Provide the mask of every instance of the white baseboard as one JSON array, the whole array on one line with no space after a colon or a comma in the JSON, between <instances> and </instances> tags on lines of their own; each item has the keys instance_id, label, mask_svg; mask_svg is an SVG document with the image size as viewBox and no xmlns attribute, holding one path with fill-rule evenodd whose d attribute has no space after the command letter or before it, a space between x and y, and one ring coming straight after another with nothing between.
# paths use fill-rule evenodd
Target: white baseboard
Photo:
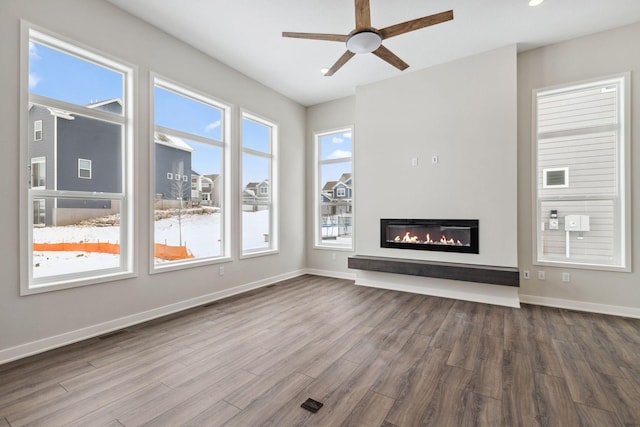
<instances>
[{"instance_id":1,"label":"white baseboard","mask_svg":"<svg viewBox=\"0 0 640 427\"><path fill-rule=\"evenodd\" d=\"M308 268L303 271L308 274L319 276L336 278L348 280L356 280L356 274L354 273L341 272L326 270Z\"/></svg>"},{"instance_id":2,"label":"white baseboard","mask_svg":"<svg viewBox=\"0 0 640 427\"><path fill-rule=\"evenodd\" d=\"M634 318L640 318L640 309L638 308L622 306L617 306L579 301L530 295L526 295L520 294L520 300L522 303L567 309L603 314Z\"/></svg>"},{"instance_id":3,"label":"white baseboard","mask_svg":"<svg viewBox=\"0 0 640 427\"><path fill-rule=\"evenodd\" d=\"M208 294L154 309L72 331L5 349L0 351L0 364L19 359L104 334L167 315L212 302L221 299L280 282L306 274L306 270L298 270L280 275L241 285L228 289Z\"/></svg>"},{"instance_id":4,"label":"white baseboard","mask_svg":"<svg viewBox=\"0 0 640 427\"><path fill-rule=\"evenodd\" d=\"M519 308L518 287L492 285L446 280L447 284L445 286L431 285L427 283L421 283L420 285L364 278L357 277L355 284L357 285L419 294L447 298L497 305Z\"/></svg>"}]
</instances>

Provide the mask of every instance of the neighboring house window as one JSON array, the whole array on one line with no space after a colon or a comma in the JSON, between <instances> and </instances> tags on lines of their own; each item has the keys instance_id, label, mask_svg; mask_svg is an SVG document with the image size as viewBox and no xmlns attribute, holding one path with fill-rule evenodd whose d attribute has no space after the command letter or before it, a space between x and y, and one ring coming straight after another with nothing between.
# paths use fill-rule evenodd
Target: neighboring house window
<instances>
[{"instance_id":1,"label":"neighboring house window","mask_svg":"<svg viewBox=\"0 0 640 427\"><path fill-rule=\"evenodd\" d=\"M224 183L223 172L227 170L230 107L186 87L155 77L153 92L154 123L155 127L153 148L154 158L152 176L155 194L159 195L154 202L153 260L152 271L164 271L218 261L229 256L229 222L227 192L222 189L217 193L218 197L203 204L202 189L199 185L202 175L217 174Z\"/></svg>"},{"instance_id":2,"label":"neighboring house window","mask_svg":"<svg viewBox=\"0 0 640 427\"><path fill-rule=\"evenodd\" d=\"M31 187L24 186L27 216L21 228L23 245L21 275L21 291L23 295L120 279L134 276L133 247L133 230L130 226L133 212L132 175L132 115L133 71L131 67L24 25L28 38L23 38L22 53L28 68L21 71L28 82L28 105L22 105L24 127L33 123L33 137L24 142L21 153L22 158L31 159ZM100 164L93 165L89 158L101 158ZM106 223L103 219L108 217L111 227L98 226ZM43 122L51 131L43 134ZM86 100L99 100L90 104Z\"/></svg>"},{"instance_id":3,"label":"neighboring house window","mask_svg":"<svg viewBox=\"0 0 640 427\"><path fill-rule=\"evenodd\" d=\"M31 189L46 189L46 157L38 157L31 160Z\"/></svg>"},{"instance_id":4,"label":"neighboring house window","mask_svg":"<svg viewBox=\"0 0 640 427\"><path fill-rule=\"evenodd\" d=\"M78 159L78 177L80 178L87 179L91 179L92 175L91 173L92 171L92 161L87 159Z\"/></svg>"},{"instance_id":5,"label":"neighboring house window","mask_svg":"<svg viewBox=\"0 0 640 427\"><path fill-rule=\"evenodd\" d=\"M594 81L535 91L534 113L536 177L536 263L563 264L581 268L630 270L629 213L629 171L625 167L629 153L629 76L626 74Z\"/></svg>"},{"instance_id":6,"label":"neighboring house window","mask_svg":"<svg viewBox=\"0 0 640 427\"><path fill-rule=\"evenodd\" d=\"M42 120L37 120L35 121L34 122L34 141L41 141L43 136L42 124Z\"/></svg>"},{"instance_id":7,"label":"neighboring house window","mask_svg":"<svg viewBox=\"0 0 640 427\"><path fill-rule=\"evenodd\" d=\"M277 179L276 164L277 128L275 124L247 113L243 113L242 118L242 255L268 253L278 249L277 220Z\"/></svg>"},{"instance_id":8,"label":"neighboring house window","mask_svg":"<svg viewBox=\"0 0 640 427\"><path fill-rule=\"evenodd\" d=\"M334 131L315 134L315 200L320 201L316 203L315 216L315 237L314 242L316 247L321 247L353 249L353 216L352 212L353 178L353 152L352 129L346 128Z\"/></svg>"}]
</instances>

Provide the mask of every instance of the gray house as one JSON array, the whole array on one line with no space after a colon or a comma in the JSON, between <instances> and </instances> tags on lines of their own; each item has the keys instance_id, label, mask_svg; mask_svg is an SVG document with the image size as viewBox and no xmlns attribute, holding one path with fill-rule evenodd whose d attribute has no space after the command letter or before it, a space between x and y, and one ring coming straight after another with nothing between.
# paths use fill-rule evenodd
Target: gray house
<instances>
[{"instance_id":1,"label":"gray house","mask_svg":"<svg viewBox=\"0 0 640 427\"><path fill-rule=\"evenodd\" d=\"M191 172L191 199L193 205L220 207L220 195L221 177L217 174L207 174L203 175L193 170Z\"/></svg>"},{"instance_id":2,"label":"gray house","mask_svg":"<svg viewBox=\"0 0 640 427\"><path fill-rule=\"evenodd\" d=\"M31 189L67 191L112 192L122 192L122 131L121 126L54 108L31 104L29 108L29 156L31 163ZM109 200L59 198L55 199L36 198L33 203L34 225L63 225L74 224L81 220L119 212L118 202ZM118 113L122 111L122 103L118 98L88 105L87 107Z\"/></svg>"},{"instance_id":3,"label":"gray house","mask_svg":"<svg viewBox=\"0 0 640 427\"><path fill-rule=\"evenodd\" d=\"M155 186L156 208L168 208L181 206L183 202L191 201L192 194L191 163L191 155L194 149L181 139L158 132L155 132Z\"/></svg>"},{"instance_id":4,"label":"gray house","mask_svg":"<svg viewBox=\"0 0 640 427\"><path fill-rule=\"evenodd\" d=\"M340 214L351 213L351 209L353 193L352 186L352 173L343 173L338 181L330 181L326 182L321 191L321 212L323 216Z\"/></svg>"},{"instance_id":5,"label":"gray house","mask_svg":"<svg viewBox=\"0 0 640 427\"><path fill-rule=\"evenodd\" d=\"M243 211L255 211L267 209L270 202L270 184L268 179L258 182L249 182L242 191L243 207Z\"/></svg>"}]
</instances>

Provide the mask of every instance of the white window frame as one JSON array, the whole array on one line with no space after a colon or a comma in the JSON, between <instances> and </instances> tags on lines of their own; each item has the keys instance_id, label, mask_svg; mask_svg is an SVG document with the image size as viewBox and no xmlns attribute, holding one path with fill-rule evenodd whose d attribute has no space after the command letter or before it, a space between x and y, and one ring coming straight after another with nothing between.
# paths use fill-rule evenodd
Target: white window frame
<instances>
[{"instance_id":1,"label":"white window frame","mask_svg":"<svg viewBox=\"0 0 640 427\"><path fill-rule=\"evenodd\" d=\"M355 204L354 193L352 192L351 200L352 236L350 245L326 243L322 241L322 188L324 184L321 180L321 169L323 165L342 163L351 163L351 174L352 189L355 181L355 165L354 161L355 143L355 138L354 127L351 125L331 130L314 132L314 219L314 239L313 248L337 251L347 251L352 252L355 248L355 235L356 231L355 216ZM351 133L352 152L350 157L343 157L335 159L321 159L321 148L320 139L325 136L335 134L343 134L346 133ZM345 191L346 198L346 188L342 187Z\"/></svg>"},{"instance_id":2,"label":"white window frame","mask_svg":"<svg viewBox=\"0 0 640 427\"><path fill-rule=\"evenodd\" d=\"M33 137L34 141L42 141L43 137L43 121L41 120L37 120L35 121L34 122L34 133Z\"/></svg>"},{"instance_id":3,"label":"white window frame","mask_svg":"<svg viewBox=\"0 0 640 427\"><path fill-rule=\"evenodd\" d=\"M89 159L78 158L78 178L83 179L92 179L92 161ZM88 176L84 176L82 175L82 171L88 171ZM82 163L88 164L88 167L83 167Z\"/></svg>"},{"instance_id":4,"label":"white window frame","mask_svg":"<svg viewBox=\"0 0 640 427\"><path fill-rule=\"evenodd\" d=\"M167 179L169 180L173 180L174 178L173 173L171 172L167 172Z\"/></svg>"},{"instance_id":5,"label":"white window frame","mask_svg":"<svg viewBox=\"0 0 640 427\"><path fill-rule=\"evenodd\" d=\"M631 240L630 236L631 224L630 181L631 161L629 153L630 139L630 104L631 100L630 81L630 73L626 72L621 74L541 89L533 91L532 104L532 166L533 176L532 183L533 205L536 211L533 220L533 265L550 266L565 266L571 268L610 271L631 272ZM591 196L581 197L575 200L613 200L617 215L615 219L618 244L617 248L618 252L617 263L607 264L592 262L562 261L541 258L541 238L544 226L541 203L551 199L538 196L538 167L537 163L538 155L538 140L544 138L555 136L554 132L541 135L537 134L538 124L537 98L541 96L601 86L605 90L615 85L618 96L618 103L617 107L619 112L617 124L598 127L586 127L573 131L557 131L559 135L565 136L583 132L596 133L600 131L615 131L617 135L617 195L609 197ZM553 200L574 200L575 198L558 196ZM544 180L542 188L558 188L562 186L546 186ZM567 169L565 182L568 187L569 173Z\"/></svg>"},{"instance_id":6,"label":"white window frame","mask_svg":"<svg viewBox=\"0 0 640 427\"><path fill-rule=\"evenodd\" d=\"M229 177L231 128L230 124L231 116L231 105L227 103L188 86L174 81L156 73L151 73L150 86L150 94L154 93L156 87L211 106L222 111L222 140L208 138L171 128L155 125L154 116L154 100L152 95L150 105L150 134L157 132L172 136L218 147L222 150L221 181L222 195L221 202L221 255L214 257L204 257L180 261L174 261L164 264L156 264L154 254L155 225L154 220L154 199L150 199L151 205L149 221L150 235L149 272L154 274L212 264L227 262L231 259L231 223L230 200ZM155 143L151 143L150 148L150 194L155 194ZM182 179L182 174L173 174L174 179L188 182L188 175L184 175L186 179Z\"/></svg>"},{"instance_id":7,"label":"white window frame","mask_svg":"<svg viewBox=\"0 0 640 427\"><path fill-rule=\"evenodd\" d=\"M546 168L542 170L543 188L569 188L569 167L563 167L561 168ZM558 171L563 171L565 179L563 184L553 185L555 184L549 184L547 177L548 177L547 172L556 172Z\"/></svg>"},{"instance_id":8,"label":"white window frame","mask_svg":"<svg viewBox=\"0 0 640 427\"><path fill-rule=\"evenodd\" d=\"M20 156L22 165L29 165L28 111L30 103L49 106L122 126L122 192L96 194L92 192L70 191L58 192L55 182L51 184L51 189L29 189L30 171L25 167L21 173L24 178L20 179L20 205L29 215L21 216L20 223L21 246L20 251L20 294L23 296L119 280L137 276L137 270L134 254L137 243L133 227L134 215L133 157L134 87L136 68L132 65L70 39L36 26L25 21L21 21L20 85L21 139ZM48 198L90 199L108 199L120 201L120 258L119 267L100 269L39 278L33 278L33 201ZM90 108L30 93L29 88L29 45L31 40L82 60L102 66L123 76L123 114L121 115Z\"/></svg>"},{"instance_id":9,"label":"white window frame","mask_svg":"<svg viewBox=\"0 0 640 427\"><path fill-rule=\"evenodd\" d=\"M238 244L240 253L239 257L242 259L279 253L279 213L278 190L278 130L279 126L276 122L247 111L242 110L240 116L241 125L238 127L242 128L242 121L247 120L253 121L270 129L270 135L269 152L265 152L253 149L246 148L242 145L243 137L241 132L240 139L241 143L240 168L240 190L244 190L242 179L242 162L243 154L247 154L263 158L269 160L269 174L268 178L269 185L269 189L267 193L270 199L270 215L268 241L269 245L267 248L249 249L245 250L243 246L243 233L242 220L240 220L240 239ZM240 215L242 215L242 197L240 197L239 207ZM258 191L259 195L263 193Z\"/></svg>"}]
</instances>

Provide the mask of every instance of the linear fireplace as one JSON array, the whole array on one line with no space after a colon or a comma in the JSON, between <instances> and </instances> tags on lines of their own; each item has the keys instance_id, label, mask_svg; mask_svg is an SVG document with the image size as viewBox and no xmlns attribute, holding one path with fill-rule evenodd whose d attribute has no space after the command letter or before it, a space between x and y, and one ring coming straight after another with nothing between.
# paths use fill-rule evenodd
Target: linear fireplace
<instances>
[{"instance_id":1,"label":"linear fireplace","mask_svg":"<svg viewBox=\"0 0 640 427\"><path fill-rule=\"evenodd\" d=\"M435 219L380 219L380 241L381 247L386 248L441 251L479 254L479 221L454 219L447 220Z\"/></svg>"}]
</instances>

